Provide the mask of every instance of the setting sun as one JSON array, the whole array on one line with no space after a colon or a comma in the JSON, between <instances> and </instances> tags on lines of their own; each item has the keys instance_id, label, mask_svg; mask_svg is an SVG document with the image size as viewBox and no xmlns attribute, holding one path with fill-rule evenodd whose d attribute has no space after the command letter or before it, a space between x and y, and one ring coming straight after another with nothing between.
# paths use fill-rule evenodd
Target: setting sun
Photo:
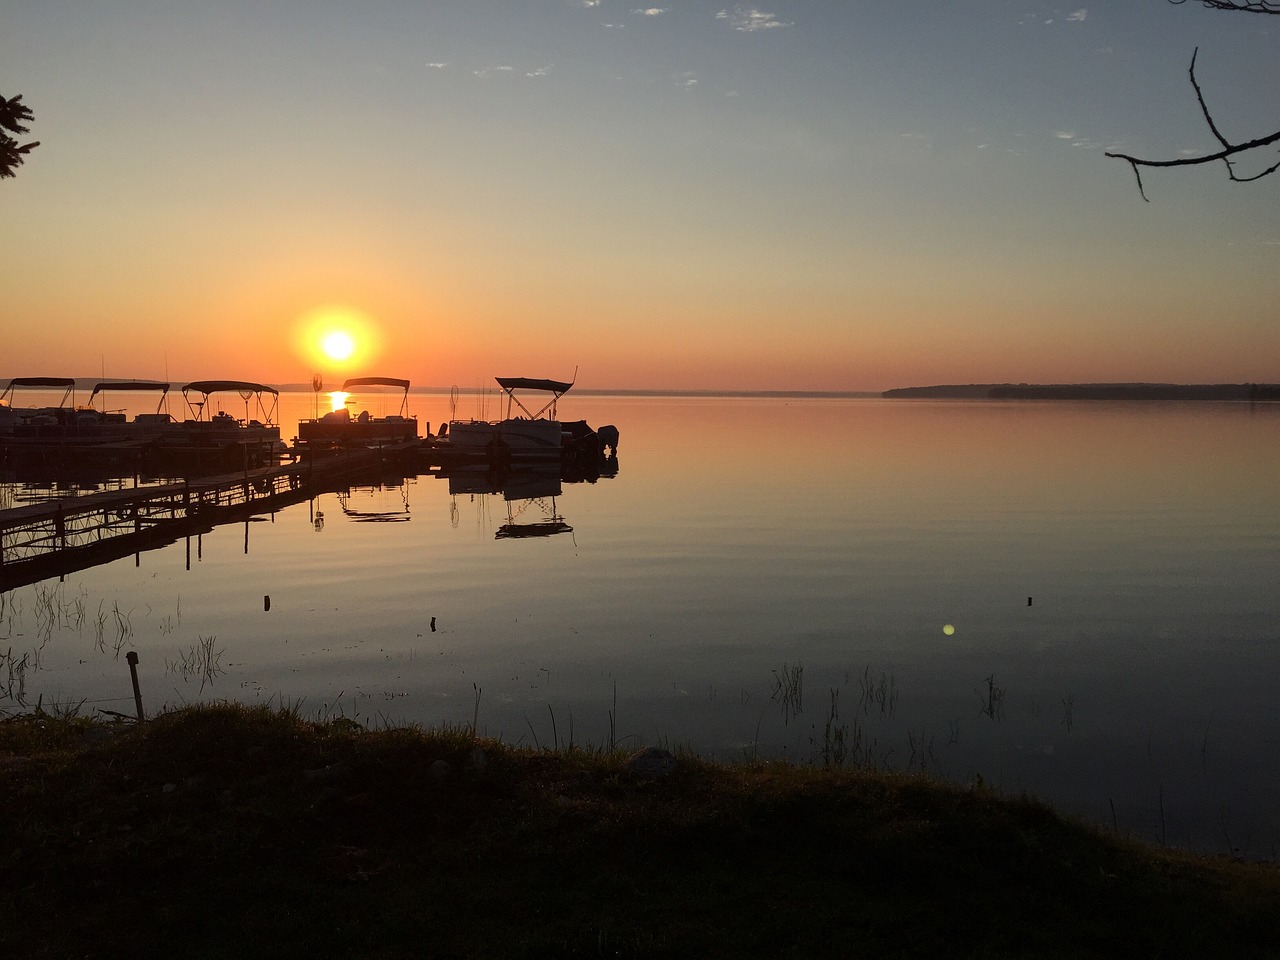
<instances>
[{"instance_id":1,"label":"setting sun","mask_svg":"<svg viewBox=\"0 0 1280 960\"><path fill-rule=\"evenodd\" d=\"M346 369L376 361L379 353L380 336L375 322L363 312L349 307L329 305L312 309L299 318L295 332L295 348L300 358L304 358L310 366L318 364L327 369L341 368Z\"/></svg>"},{"instance_id":2,"label":"setting sun","mask_svg":"<svg viewBox=\"0 0 1280 960\"><path fill-rule=\"evenodd\" d=\"M334 331L325 335L321 342L321 348L327 357L335 361L344 361L350 358L355 350L355 344L353 339L348 333L341 331Z\"/></svg>"}]
</instances>

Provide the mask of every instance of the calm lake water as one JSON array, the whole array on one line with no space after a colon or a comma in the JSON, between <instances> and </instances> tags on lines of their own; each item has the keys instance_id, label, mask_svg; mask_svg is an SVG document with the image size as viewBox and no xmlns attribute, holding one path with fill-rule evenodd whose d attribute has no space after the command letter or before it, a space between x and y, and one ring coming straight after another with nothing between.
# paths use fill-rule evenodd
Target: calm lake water
<instances>
[{"instance_id":1,"label":"calm lake water","mask_svg":"<svg viewBox=\"0 0 1280 960\"><path fill-rule=\"evenodd\" d=\"M1280 851L1280 429L1280 406L1248 405L570 397L560 414L621 428L618 476L562 487L558 497L506 502L501 495L450 492L450 482L430 475L331 495L159 550L5 594L0 601L0 711L53 703L133 712L125 651L137 651L146 709L212 700L302 705L303 713L369 724L457 724L524 745L668 744L727 761L756 756L926 772L1044 797L1059 807L1158 842L1274 859ZM495 538L501 524L543 520L555 511L573 530L542 538ZM412 412L434 424L449 417L448 397L414 396ZM282 397L285 435L310 408L310 395Z\"/></svg>"}]
</instances>

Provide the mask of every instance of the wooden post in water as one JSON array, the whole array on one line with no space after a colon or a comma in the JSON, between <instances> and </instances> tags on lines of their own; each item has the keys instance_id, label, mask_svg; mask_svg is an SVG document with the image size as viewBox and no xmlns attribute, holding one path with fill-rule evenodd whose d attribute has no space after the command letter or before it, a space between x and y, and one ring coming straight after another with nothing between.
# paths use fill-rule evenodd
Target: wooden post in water
<instances>
[{"instance_id":1,"label":"wooden post in water","mask_svg":"<svg viewBox=\"0 0 1280 960\"><path fill-rule=\"evenodd\" d=\"M144 714L137 671L137 665L139 661L138 654L134 651L129 651L126 656L126 659L130 669L132 683L135 701L137 721L142 722L144 719Z\"/></svg>"}]
</instances>

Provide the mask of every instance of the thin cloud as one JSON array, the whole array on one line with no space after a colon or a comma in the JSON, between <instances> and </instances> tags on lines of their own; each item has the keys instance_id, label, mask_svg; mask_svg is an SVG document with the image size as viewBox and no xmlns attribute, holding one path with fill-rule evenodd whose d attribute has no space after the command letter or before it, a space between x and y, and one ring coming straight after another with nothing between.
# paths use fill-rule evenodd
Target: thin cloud
<instances>
[{"instance_id":1,"label":"thin cloud","mask_svg":"<svg viewBox=\"0 0 1280 960\"><path fill-rule=\"evenodd\" d=\"M732 29L742 32L754 32L762 30L780 28L792 26L792 23L778 20L773 13L763 11L756 8L747 8L735 7L732 11L722 10L716 14L716 19L726 21Z\"/></svg>"},{"instance_id":2,"label":"thin cloud","mask_svg":"<svg viewBox=\"0 0 1280 960\"><path fill-rule=\"evenodd\" d=\"M1081 8L1075 11L1065 19L1069 22L1082 22L1086 19L1088 14L1086 9Z\"/></svg>"},{"instance_id":3,"label":"thin cloud","mask_svg":"<svg viewBox=\"0 0 1280 960\"><path fill-rule=\"evenodd\" d=\"M1054 131L1052 135L1055 139L1066 142L1070 142L1072 147L1091 150L1102 149L1103 144L1092 138L1080 135L1073 131Z\"/></svg>"},{"instance_id":4,"label":"thin cloud","mask_svg":"<svg viewBox=\"0 0 1280 960\"><path fill-rule=\"evenodd\" d=\"M634 14L649 17L656 17L668 12L668 8L651 7L651 8L636 9L632 11Z\"/></svg>"},{"instance_id":5,"label":"thin cloud","mask_svg":"<svg viewBox=\"0 0 1280 960\"><path fill-rule=\"evenodd\" d=\"M444 69L448 67L448 62L429 62L425 64L428 68L435 69Z\"/></svg>"},{"instance_id":6,"label":"thin cloud","mask_svg":"<svg viewBox=\"0 0 1280 960\"><path fill-rule=\"evenodd\" d=\"M473 71L474 75L480 78L485 78L497 75L508 75L514 72L514 67L509 65L499 65L497 66L483 68Z\"/></svg>"}]
</instances>

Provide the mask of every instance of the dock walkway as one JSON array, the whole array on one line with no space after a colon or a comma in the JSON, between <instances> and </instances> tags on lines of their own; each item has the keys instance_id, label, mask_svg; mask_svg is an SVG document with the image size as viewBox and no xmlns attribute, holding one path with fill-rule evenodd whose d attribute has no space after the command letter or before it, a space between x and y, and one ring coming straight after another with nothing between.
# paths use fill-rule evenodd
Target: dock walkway
<instances>
[{"instance_id":1,"label":"dock walkway","mask_svg":"<svg viewBox=\"0 0 1280 960\"><path fill-rule=\"evenodd\" d=\"M363 449L338 452L331 456L198 479L28 503L0 511L0 591L88 567L211 529L218 523L253 514L268 512L344 485L352 477L378 469L384 462L384 451Z\"/></svg>"}]
</instances>

